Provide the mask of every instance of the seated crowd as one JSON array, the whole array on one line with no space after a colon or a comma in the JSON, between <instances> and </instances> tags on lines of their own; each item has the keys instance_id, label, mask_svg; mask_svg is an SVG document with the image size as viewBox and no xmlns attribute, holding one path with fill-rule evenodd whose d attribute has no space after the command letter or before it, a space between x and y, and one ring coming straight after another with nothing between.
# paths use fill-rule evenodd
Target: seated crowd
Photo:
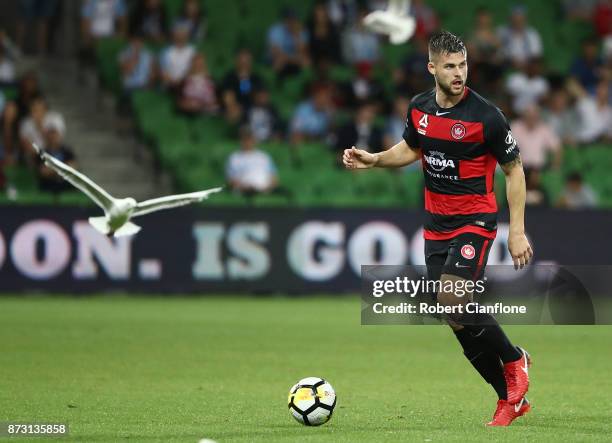
<instances>
[{"instance_id":1,"label":"seated crowd","mask_svg":"<svg viewBox=\"0 0 612 443\"><path fill-rule=\"evenodd\" d=\"M205 2L184 0L179 16L171 21L162 0L139 0L130 5L124 0L85 0L81 13L82 43L85 60L98 39L113 36L127 37L127 44L118 56L124 97L139 89L159 88L172 96L177 114L192 118L214 116L225 119L240 135L236 153L227 160L227 179L236 192L269 192L277 187L278 177L273 162L257 146L270 140L284 140L296 150L305 140L323 143L336 153L353 144L371 151L392 147L402 135L408 104L414 95L434 86L427 68L427 37L442 25L434 9L423 0L412 0L409 11L416 19L416 31L404 58L395 66L384 59L384 38L364 28L362 18L381 3L373 0L318 0L304 21L292 7L285 7L263 37L265 48L261 54L250 50L248 43L235 50L233 67L222 75L213 76L202 43L207 40L208 24ZM570 207L593 206L598 198L578 173L568 174L566 191L557 202L544 195L541 176L549 171L562 171L564 150L612 140L612 39L610 25L599 19L610 15L610 4L602 1L590 13L578 14L569 1L564 6L565 19L591 23L593 31L564 74L548 69L544 57L546 48L536 26L530 23L529 10L520 4L509 10L507 21L495 27L492 12L484 6L475 13L474 24L465 36L470 66L468 85L498 105L510 120L513 133L520 146L530 194L528 204ZM0 32L0 84L19 81L19 94L15 101L1 101L4 163L27 160L29 141L49 144L44 116L54 122L52 133L63 136L65 131L46 104L31 73L16 81L11 64L16 52ZM302 93L295 101L293 110L279 109L276 98L286 83L308 72ZM336 69L349 67L351 74L340 79L333 75ZM272 70L272 75L262 75L262 69ZM251 171L261 167L260 175Z\"/></svg>"}]
</instances>

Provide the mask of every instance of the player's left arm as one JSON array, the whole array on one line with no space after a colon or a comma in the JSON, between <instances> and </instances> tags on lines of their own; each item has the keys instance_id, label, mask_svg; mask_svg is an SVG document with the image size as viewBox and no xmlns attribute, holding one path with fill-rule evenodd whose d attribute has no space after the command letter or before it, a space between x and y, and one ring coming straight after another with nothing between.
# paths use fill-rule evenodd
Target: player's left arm
<instances>
[{"instance_id":1,"label":"player's left arm","mask_svg":"<svg viewBox=\"0 0 612 443\"><path fill-rule=\"evenodd\" d=\"M508 248L514 263L515 269L522 268L528 263L533 255L533 250L525 234L524 216L525 212L526 190L525 178L520 155L519 155L512 160L501 165L502 170L504 171L506 183L506 193L510 215L510 223L508 239Z\"/></svg>"},{"instance_id":2,"label":"player's left arm","mask_svg":"<svg viewBox=\"0 0 612 443\"><path fill-rule=\"evenodd\" d=\"M495 109L486 125L486 138L491 151L504 171L506 183L506 193L510 215L510 226L508 240L508 248L513 260L515 269L522 268L528 263L533 255L533 250L526 236L524 220L525 216L526 186L524 173L518 145L512 134L506 118L501 111Z\"/></svg>"}]
</instances>

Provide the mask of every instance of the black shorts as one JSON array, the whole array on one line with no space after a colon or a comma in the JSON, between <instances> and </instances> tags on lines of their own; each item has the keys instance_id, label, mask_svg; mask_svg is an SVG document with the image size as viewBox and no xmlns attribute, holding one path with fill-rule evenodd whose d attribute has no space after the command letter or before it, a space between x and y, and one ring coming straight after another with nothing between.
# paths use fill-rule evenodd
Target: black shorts
<instances>
[{"instance_id":1,"label":"black shorts","mask_svg":"<svg viewBox=\"0 0 612 443\"><path fill-rule=\"evenodd\" d=\"M442 274L448 274L457 276L469 280L477 280L482 279L493 239L488 238L474 233L464 233L447 240L425 240L425 255L428 275L428 279L433 280L439 280Z\"/></svg>"}]
</instances>

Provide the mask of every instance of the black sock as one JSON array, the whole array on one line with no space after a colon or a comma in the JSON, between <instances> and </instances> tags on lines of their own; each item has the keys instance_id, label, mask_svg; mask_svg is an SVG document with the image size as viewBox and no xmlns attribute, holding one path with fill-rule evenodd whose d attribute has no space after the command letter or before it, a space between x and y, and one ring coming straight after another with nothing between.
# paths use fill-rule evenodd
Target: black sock
<instances>
[{"instance_id":1,"label":"black sock","mask_svg":"<svg viewBox=\"0 0 612 443\"><path fill-rule=\"evenodd\" d=\"M502 365L498 356L483 348L478 340L473 337L467 327L454 332L464 351L464 355L487 383L491 384L500 399L507 399L507 388Z\"/></svg>"},{"instance_id":2,"label":"black sock","mask_svg":"<svg viewBox=\"0 0 612 443\"><path fill-rule=\"evenodd\" d=\"M464 328L469 330L472 336L482 343L486 343L486 349L498 355L502 362L506 363L518 360L522 355L510 341L496 320L490 314L482 313L473 314L472 322Z\"/></svg>"}]
</instances>

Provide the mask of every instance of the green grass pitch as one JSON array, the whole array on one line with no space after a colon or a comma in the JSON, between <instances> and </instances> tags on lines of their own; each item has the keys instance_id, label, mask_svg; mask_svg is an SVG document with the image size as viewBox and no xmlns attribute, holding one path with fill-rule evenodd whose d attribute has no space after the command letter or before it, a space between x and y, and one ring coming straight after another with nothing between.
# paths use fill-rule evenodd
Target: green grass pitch
<instances>
[{"instance_id":1,"label":"green grass pitch","mask_svg":"<svg viewBox=\"0 0 612 443\"><path fill-rule=\"evenodd\" d=\"M483 426L494 411L496 398L491 388L482 381L463 358L450 330L442 326L360 326L360 302L357 297L267 298L242 298L227 296L193 298L101 296L83 298L53 297L0 297L0 422L16 421L66 422L70 427L69 441L100 442L141 442L162 441L194 442L207 437L220 443L234 441L286 442L507 441L610 441L612 430L612 383L610 379L612 327L522 326L506 328L512 340L528 349L533 357L530 396L534 410L509 428L488 429ZM338 406L330 423L318 428L307 428L294 421L286 408L287 391L298 379L308 376L322 376L330 381L338 393Z\"/></svg>"}]
</instances>

